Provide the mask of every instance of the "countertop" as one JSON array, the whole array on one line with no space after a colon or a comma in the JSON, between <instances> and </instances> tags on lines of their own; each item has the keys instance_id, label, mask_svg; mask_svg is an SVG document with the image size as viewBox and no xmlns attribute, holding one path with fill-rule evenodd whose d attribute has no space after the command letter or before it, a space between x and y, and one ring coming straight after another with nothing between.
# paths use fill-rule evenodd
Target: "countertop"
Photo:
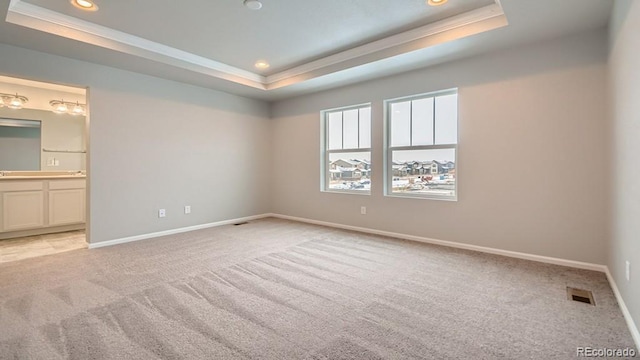
<instances>
[{"instance_id":1,"label":"countertop","mask_svg":"<svg viewBox=\"0 0 640 360\"><path fill-rule=\"evenodd\" d=\"M0 176L0 181L21 180L31 180L54 179L86 179L86 175L40 175L36 176Z\"/></svg>"},{"instance_id":2,"label":"countertop","mask_svg":"<svg viewBox=\"0 0 640 360\"><path fill-rule=\"evenodd\" d=\"M5 181L18 180L33 180L56 179L85 179L87 174L76 171L0 171L0 181L5 180Z\"/></svg>"}]
</instances>

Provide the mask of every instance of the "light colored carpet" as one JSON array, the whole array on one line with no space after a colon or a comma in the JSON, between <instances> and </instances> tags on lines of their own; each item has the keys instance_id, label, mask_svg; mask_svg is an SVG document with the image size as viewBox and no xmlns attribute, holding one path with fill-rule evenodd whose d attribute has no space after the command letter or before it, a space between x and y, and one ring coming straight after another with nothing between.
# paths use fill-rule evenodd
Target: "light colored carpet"
<instances>
[{"instance_id":1,"label":"light colored carpet","mask_svg":"<svg viewBox=\"0 0 640 360\"><path fill-rule=\"evenodd\" d=\"M576 357L576 347L633 348L633 342L604 274L321 227L276 219L263 219L240 226L225 226L94 250L79 250L38 258L0 264L0 359L344 359L571 359ZM597 307L566 300L566 285L593 290Z\"/></svg>"}]
</instances>

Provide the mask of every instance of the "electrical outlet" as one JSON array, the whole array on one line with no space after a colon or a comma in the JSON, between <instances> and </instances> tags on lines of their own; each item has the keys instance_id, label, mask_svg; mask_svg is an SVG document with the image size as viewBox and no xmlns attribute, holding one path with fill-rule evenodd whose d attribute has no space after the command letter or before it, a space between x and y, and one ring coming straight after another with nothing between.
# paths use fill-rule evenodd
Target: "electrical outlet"
<instances>
[{"instance_id":1,"label":"electrical outlet","mask_svg":"<svg viewBox=\"0 0 640 360\"><path fill-rule=\"evenodd\" d=\"M361 215L366 215L367 211L366 206L361 206L361 207L360 211Z\"/></svg>"},{"instance_id":2,"label":"electrical outlet","mask_svg":"<svg viewBox=\"0 0 640 360\"><path fill-rule=\"evenodd\" d=\"M628 261L626 261L626 280L629 281L630 281L630 262Z\"/></svg>"},{"instance_id":3,"label":"electrical outlet","mask_svg":"<svg viewBox=\"0 0 640 360\"><path fill-rule=\"evenodd\" d=\"M184 213L186 214L190 214L191 212L191 206L188 206L188 205L184 207Z\"/></svg>"},{"instance_id":4,"label":"electrical outlet","mask_svg":"<svg viewBox=\"0 0 640 360\"><path fill-rule=\"evenodd\" d=\"M159 209L158 213L158 217L161 218L167 217L166 216L166 210L164 209Z\"/></svg>"}]
</instances>

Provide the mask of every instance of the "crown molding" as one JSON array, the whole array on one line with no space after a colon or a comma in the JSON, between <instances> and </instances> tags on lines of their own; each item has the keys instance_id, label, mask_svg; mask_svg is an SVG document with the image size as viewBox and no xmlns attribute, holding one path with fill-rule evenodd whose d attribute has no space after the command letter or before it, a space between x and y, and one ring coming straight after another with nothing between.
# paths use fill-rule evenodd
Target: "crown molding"
<instances>
[{"instance_id":1,"label":"crown molding","mask_svg":"<svg viewBox=\"0 0 640 360\"><path fill-rule=\"evenodd\" d=\"M420 27L375 41L328 56L266 77L266 85L272 85L285 80L314 72L340 64L363 58L372 55L384 53L384 56L378 56L377 60L405 53L401 45L431 38L444 33L459 30L458 34L447 38L447 42L471 35L468 31L464 31L465 27L476 25L473 34L491 30L508 24L502 8L500 4L496 3L476 9ZM436 45L446 41L429 41L424 47ZM487 26L476 26L479 24L490 24ZM361 65L371 61L360 61ZM388 53L384 50L393 50ZM492 19L497 21L487 21Z\"/></svg>"},{"instance_id":2,"label":"crown molding","mask_svg":"<svg viewBox=\"0 0 640 360\"><path fill-rule=\"evenodd\" d=\"M18 25L86 43L139 57L265 91L277 89L388 58L509 25L499 0L494 3L459 15L359 46L267 76L264 76L185 51L60 13L20 0L11 0L5 21Z\"/></svg>"},{"instance_id":3,"label":"crown molding","mask_svg":"<svg viewBox=\"0 0 640 360\"><path fill-rule=\"evenodd\" d=\"M210 59L116 30L66 15L19 0L11 0L7 15L7 22L90 44L140 57L212 76L226 80L264 90L265 78L260 75L247 71Z\"/></svg>"}]
</instances>

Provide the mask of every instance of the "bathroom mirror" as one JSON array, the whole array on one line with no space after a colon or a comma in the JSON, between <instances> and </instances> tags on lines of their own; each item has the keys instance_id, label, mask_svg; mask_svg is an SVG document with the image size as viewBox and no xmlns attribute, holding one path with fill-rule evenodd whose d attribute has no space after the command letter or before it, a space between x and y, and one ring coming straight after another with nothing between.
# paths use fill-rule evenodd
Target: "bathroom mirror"
<instances>
[{"instance_id":1,"label":"bathroom mirror","mask_svg":"<svg viewBox=\"0 0 640 360\"><path fill-rule=\"evenodd\" d=\"M5 76L0 75L0 172L15 171L76 171L86 171L86 104L86 89Z\"/></svg>"},{"instance_id":2,"label":"bathroom mirror","mask_svg":"<svg viewBox=\"0 0 640 360\"><path fill-rule=\"evenodd\" d=\"M41 148L41 122L39 121L10 119L0 118L0 169L5 170L40 170Z\"/></svg>"},{"instance_id":3,"label":"bathroom mirror","mask_svg":"<svg viewBox=\"0 0 640 360\"><path fill-rule=\"evenodd\" d=\"M46 110L28 109L14 110L0 107L0 171L86 171L85 117L80 115L58 114Z\"/></svg>"}]
</instances>

